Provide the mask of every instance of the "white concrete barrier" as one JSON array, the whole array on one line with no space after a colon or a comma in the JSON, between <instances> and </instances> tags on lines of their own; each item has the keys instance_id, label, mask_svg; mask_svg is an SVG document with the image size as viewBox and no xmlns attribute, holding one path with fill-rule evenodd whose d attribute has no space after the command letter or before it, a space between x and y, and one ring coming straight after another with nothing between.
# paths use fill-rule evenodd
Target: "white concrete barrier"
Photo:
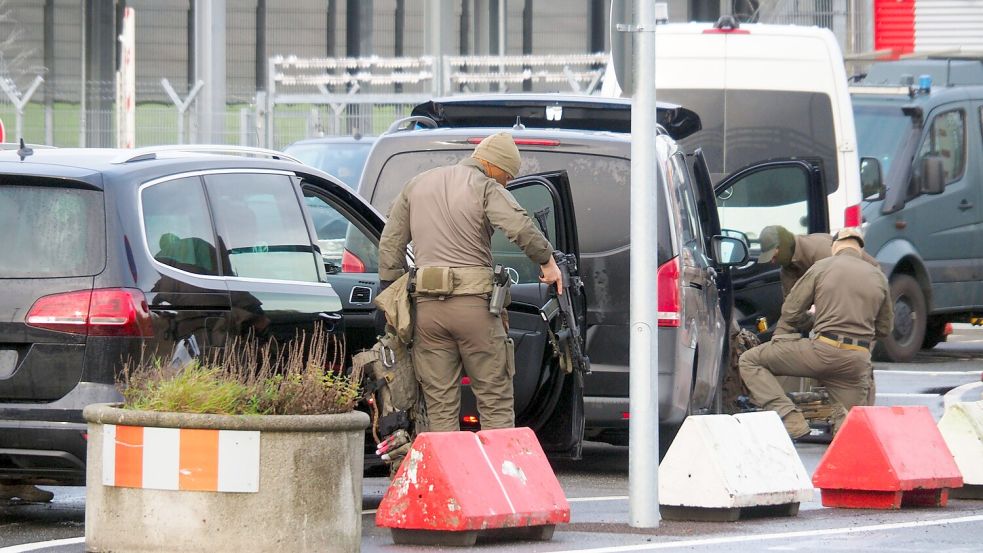
<instances>
[{"instance_id":1,"label":"white concrete barrier","mask_svg":"<svg viewBox=\"0 0 983 553\"><path fill-rule=\"evenodd\" d=\"M950 496L956 498L964 498L983 499L983 401L957 402L947 405L945 412L937 425L963 476L964 487L950 490Z\"/></svg>"},{"instance_id":2,"label":"white concrete barrier","mask_svg":"<svg viewBox=\"0 0 983 553\"><path fill-rule=\"evenodd\" d=\"M799 503L812 499L813 487L810 478L782 424L780 417L773 410L733 415L690 416L686 419L659 468L659 491L660 509L664 518L672 520L733 520L750 515L796 515Z\"/></svg>"}]
</instances>

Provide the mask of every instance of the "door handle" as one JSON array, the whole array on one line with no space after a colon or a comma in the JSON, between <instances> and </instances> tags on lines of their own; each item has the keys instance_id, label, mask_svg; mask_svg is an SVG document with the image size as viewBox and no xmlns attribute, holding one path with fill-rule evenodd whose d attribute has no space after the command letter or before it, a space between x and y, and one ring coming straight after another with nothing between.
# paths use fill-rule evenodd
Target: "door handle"
<instances>
[{"instance_id":1,"label":"door handle","mask_svg":"<svg viewBox=\"0 0 983 553\"><path fill-rule=\"evenodd\" d=\"M319 312L318 316L321 320L326 326L327 332L334 332L338 324L342 321L343 315L338 313L323 312Z\"/></svg>"},{"instance_id":2,"label":"door handle","mask_svg":"<svg viewBox=\"0 0 983 553\"><path fill-rule=\"evenodd\" d=\"M965 199L964 199L958 204L958 208L963 211L970 209L974 207L974 204Z\"/></svg>"}]
</instances>

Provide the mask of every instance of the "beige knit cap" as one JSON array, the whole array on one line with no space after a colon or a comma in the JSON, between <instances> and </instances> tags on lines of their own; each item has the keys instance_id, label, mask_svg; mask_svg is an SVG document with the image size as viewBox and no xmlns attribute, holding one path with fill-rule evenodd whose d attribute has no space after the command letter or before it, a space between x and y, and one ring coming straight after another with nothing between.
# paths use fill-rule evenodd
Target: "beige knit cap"
<instances>
[{"instance_id":1,"label":"beige knit cap","mask_svg":"<svg viewBox=\"0 0 983 553\"><path fill-rule=\"evenodd\" d=\"M513 178L518 174L521 164L520 154L511 134L506 132L500 132L484 138L475 148L472 157L486 161L498 167L508 173Z\"/></svg>"}]
</instances>

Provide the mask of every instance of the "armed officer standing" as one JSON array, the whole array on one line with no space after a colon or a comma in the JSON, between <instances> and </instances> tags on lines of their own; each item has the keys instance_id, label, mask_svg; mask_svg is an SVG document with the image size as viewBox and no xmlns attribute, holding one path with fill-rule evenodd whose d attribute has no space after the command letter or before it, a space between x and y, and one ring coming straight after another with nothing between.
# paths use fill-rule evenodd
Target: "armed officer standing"
<instances>
[{"instance_id":1,"label":"armed officer standing","mask_svg":"<svg viewBox=\"0 0 983 553\"><path fill-rule=\"evenodd\" d=\"M510 134L502 132L483 139L470 157L454 165L431 169L410 180L393 203L379 246L380 263L379 272L383 287L407 272L406 247L412 241L415 266L411 281L416 303L412 354L415 371L424 395L430 431L459 431L460 385L462 370L470 379L483 429L514 427L514 400L513 395L514 353L504 320L489 312L489 296L493 287L491 240L495 227L499 229L542 269L541 282L555 285L562 294L561 273L552 255L553 247L504 185L518 174L521 162L520 154Z\"/></svg>"},{"instance_id":2,"label":"armed officer standing","mask_svg":"<svg viewBox=\"0 0 983 553\"><path fill-rule=\"evenodd\" d=\"M780 375L815 378L825 385L832 399L842 406L833 416L834 432L839 428L849 409L865 402L869 385L870 346L873 339L884 337L893 329L893 307L886 279L881 271L864 260L861 254L863 239L859 231L851 227L837 232L832 245L832 256L815 263L792 288L782 308L782 317L795 331L812 328L815 338L802 338L793 334L777 335L769 342L746 351L739 359L740 374L751 394L752 400L760 407L778 412L789 434L793 439L805 436L810 430L805 418L788 397L775 377ZM815 316L809 311L815 305Z\"/></svg>"}]
</instances>

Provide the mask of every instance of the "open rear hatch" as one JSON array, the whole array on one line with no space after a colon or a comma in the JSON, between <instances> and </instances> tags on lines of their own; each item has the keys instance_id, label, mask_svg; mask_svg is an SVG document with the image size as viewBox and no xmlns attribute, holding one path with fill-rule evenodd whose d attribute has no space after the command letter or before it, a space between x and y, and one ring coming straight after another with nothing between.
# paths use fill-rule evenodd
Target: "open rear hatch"
<instances>
[{"instance_id":1,"label":"open rear hatch","mask_svg":"<svg viewBox=\"0 0 983 553\"><path fill-rule=\"evenodd\" d=\"M510 128L518 122L527 127L631 133L631 100L622 98L607 98L584 96L521 94L502 95L471 95L435 99L416 106L411 115L431 118L439 127L491 127ZM659 102L658 107L658 121L674 139L679 140L701 130L701 118L694 112L679 105Z\"/></svg>"}]
</instances>

